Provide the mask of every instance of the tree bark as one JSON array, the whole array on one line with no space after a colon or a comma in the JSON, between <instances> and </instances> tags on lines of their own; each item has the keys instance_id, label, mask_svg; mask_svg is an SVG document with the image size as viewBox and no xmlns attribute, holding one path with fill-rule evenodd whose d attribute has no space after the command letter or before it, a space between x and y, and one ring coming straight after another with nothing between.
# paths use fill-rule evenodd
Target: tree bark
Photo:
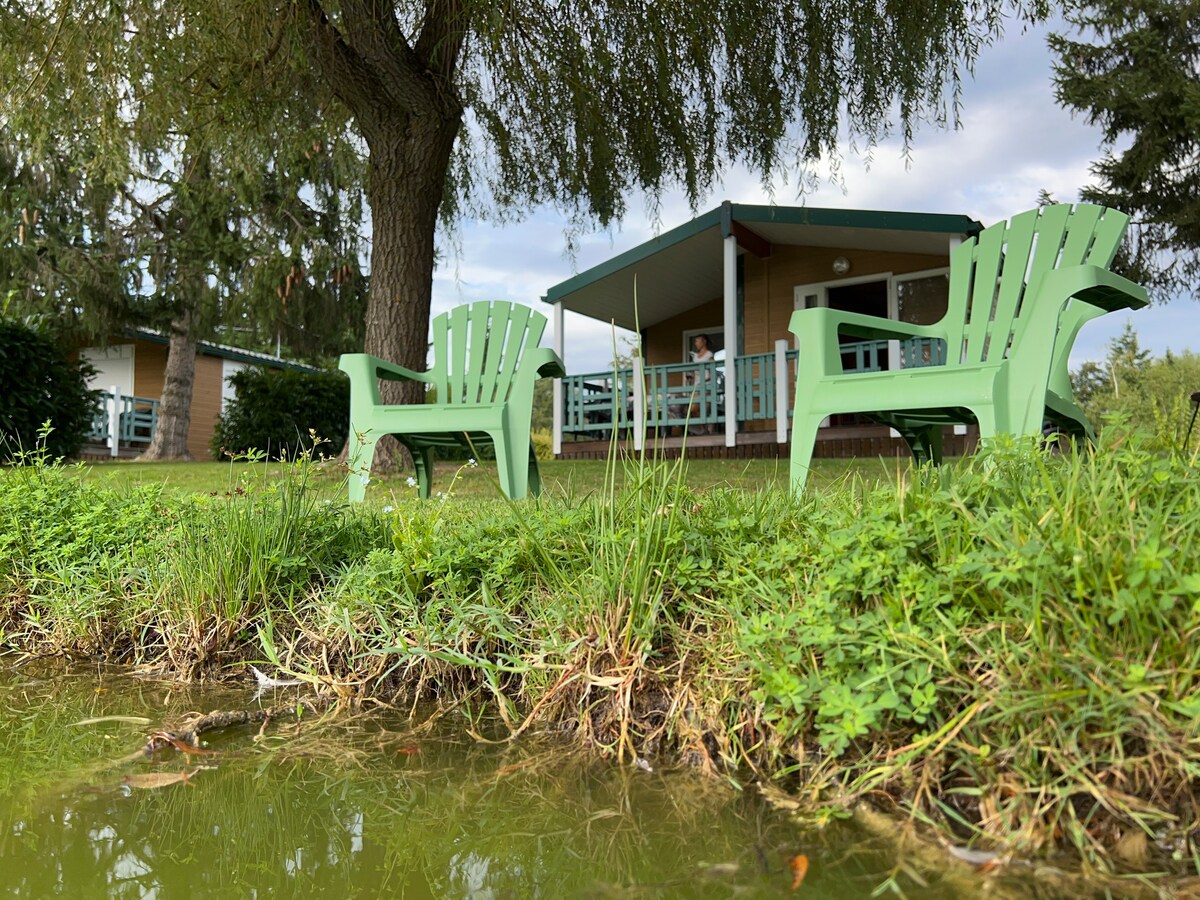
<instances>
[{"instance_id":1,"label":"tree bark","mask_svg":"<svg viewBox=\"0 0 1200 900\"><path fill-rule=\"evenodd\" d=\"M309 0L308 34L314 58L327 83L351 111L369 149L368 196L373 222L370 293L366 314L365 351L421 372L426 366L437 222L453 148L462 124L463 107L453 82L463 44L463 12L457 0L428 0L420 39L412 46L402 37L390 5L343 2L340 27L335 28L317 0ZM386 403L423 403L424 384L386 381L380 387ZM394 468L395 442L380 441L372 468L385 471Z\"/></svg>"},{"instance_id":2,"label":"tree bark","mask_svg":"<svg viewBox=\"0 0 1200 900\"><path fill-rule=\"evenodd\" d=\"M193 317L190 311L185 311L171 322L164 383L155 430L149 448L138 458L142 460L191 460L187 440L190 423L190 411L194 379L197 343L192 326Z\"/></svg>"}]
</instances>

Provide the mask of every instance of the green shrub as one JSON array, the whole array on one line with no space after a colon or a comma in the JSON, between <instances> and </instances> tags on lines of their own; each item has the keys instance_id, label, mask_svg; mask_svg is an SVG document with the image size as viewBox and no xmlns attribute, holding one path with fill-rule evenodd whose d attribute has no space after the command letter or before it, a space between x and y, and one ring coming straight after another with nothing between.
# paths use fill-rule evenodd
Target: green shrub
<instances>
[{"instance_id":1,"label":"green shrub","mask_svg":"<svg viewBox=\"0 0 1200 900\"><path fill-rule=\"evenodd\" d=\"M229 379L238 394L218 421L210 447L216 459L226 454L241 455L253 450L267 454L271 458L293 459L314 449L313 435L339 449L347 438L349 415L349 381L339 372L309 372L254 369L248 368L238 372Z\"/></svg>"},{"instance_id":2,"label":"green shrub","mask_svg":"<svg viewBox=\"0 0 1200 900\"><path fill-rule=\"evenodd\" d=\"M47 421L53 429L44 437L44 449L52 458L77 455L88 431L98 403L97 392L88 389L87 378L95 371L85 362L70 359L48 331L11 319L0 318L0 462L8 462L18 457L21 450L32 451L39 442L39 431Z\"/></svg>"}]
</instances>

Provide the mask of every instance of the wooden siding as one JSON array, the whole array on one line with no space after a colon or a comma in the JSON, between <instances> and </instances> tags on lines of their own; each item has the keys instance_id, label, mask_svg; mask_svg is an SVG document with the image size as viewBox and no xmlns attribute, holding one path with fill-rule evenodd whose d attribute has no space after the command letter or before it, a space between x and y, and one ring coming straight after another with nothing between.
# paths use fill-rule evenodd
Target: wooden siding
<instances>
[{"instance_id":1,"label":"wooden siding","mask_svg":"<svg viewBox=\"0 0 1200 900\"><path fill-rule=\"evenodd\" d=\"M799 285L835 281L831 266L834 259L843 255L851 261L851 269L845 279L859 279L874 274L900 274L948 266L948 255L940 256L812 247L775 246L771 258L760 259L749 254L744 254L744 354L768 352L779 339L793 340L788 327L794 307L794 288Z\"/></svg>"},{"instance_id":2,"label":"wooden siding","mask_svg":"<svg viewBox=\"0 0 1200 900\"><path fill-rule=\"evenodd\" d=\"M846 280L857 280L873 274L903 274L948 266L948 255L927 255L832 248L776 245L770 258L762 259L744 253L743 354L771 352L777 339L793 340L788 327L794 307L794 288L799 285L837 281L832 272L833 260L842 255L852 262ZM682 333L688 330L723 327L723 298L698 298L697 305L687 312L646 328L645 359L648 366L686 362L682 354ZM728 354L733 355L736 348L727 348Z\"/></svg>"},{"instance_id":3,"label":"wooden siding","mask_svg":"<svg viewBox=\"0 0 1200 900\"><path fill-rule=\"evenodd\" d=\"M214 458L209 445L221 410L222 359L216 357L197 355L191 411L191 418L188 435L188 449L194 460Z\"/></svg>"},{"instance_id":4,"label":"wooden siding","mask_svg":"<svg viewBox=\"0 0 1200 900\"><path fill-rule=\"evenodd\" d=\"M203 460L213 458L209 446L220 411L221 397L222 362L220 358L197 354L187 445L188 451L195 460ZM162 394L168 346L144 341L135 341L134 393L138 396L160 400Z\"/></svg>"},{"instance_id":5,"label":"wooden siding","mask_svg":"<svg viewBox=\"0 0 1200 900\"><path fill-rule=\"evenodd\" d=\"M687 358L683 353L682 332L698 329L722 330L723 326L723 300L719 297L699 304L688 312L665 320L646 329L645 361L647 365L666 365L686 362Z\"/></svg>"}]
</instances>

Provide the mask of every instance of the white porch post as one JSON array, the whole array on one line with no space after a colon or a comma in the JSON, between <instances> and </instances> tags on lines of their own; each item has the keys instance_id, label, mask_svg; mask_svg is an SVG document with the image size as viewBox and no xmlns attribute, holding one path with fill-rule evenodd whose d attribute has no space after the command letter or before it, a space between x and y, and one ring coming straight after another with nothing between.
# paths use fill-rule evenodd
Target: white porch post
<instances>
[{"instance_id":1,"label":"white porch post","mask_svg":"<svg viewBox=\"0 0 1200 900\"><path fill-rule=\"evenodd\" d=\"M724 238L724 258L723 263L724 289L723 293L724 301L725 389L724 405L725 417L725 446L732 447L736 445L737 420L736 396L737 378L737 348L739 343L737 329L737 238L732 234Z\"/></svg>"},{"instance_id":2,"label":"white porch post","mask_svg":"<svg viewBox=\"0 0 1200 900\"><path fill-rule=\"evenodd\" d=\"M563 384L561 378L555 378L553 382L553 452L556 457L560 455L562 450L563 404ZM564 349L565 345L564 330L564 313L561 301L554 303L553 310L553 323L554 329L553 348L565 365Z\"/></svg>"},{"instance_id":3,"label":"white porch post","mask_svg":"<svg viewBox=\"0 0 1200 900\"><path fill-rule=\"evenodd\" d=\"M789 391L787 360L788 340L780 339L775 342L775 391L776 433L777 443L783 444L788 442L788 411L790 407L791 390Z\"/></svg>"},{"instance_id":4,"label":"white porch post","mask_svg":"<svg viewBox=\"0 0 1200 900\"><path fill-rule=\"evenodd\" d=\"M639 348L638 354L634 356L632 361L633 447L635 452L641 452L644 446L646 409L644 375L644 367Z\"/></svg>"},{"instance_id":5,"label":"white porch post","mask_svg":"<svg viewBox=\"0 0 1200 900\"><path fill-rule=\"evenodd\" d=\"M120 421L120 413L122 402L120 387L116 385L111 385L110 390L112 396L108 404L109 446L110 457L115 458L119 455Z\"/></svg>"}]
</instances>

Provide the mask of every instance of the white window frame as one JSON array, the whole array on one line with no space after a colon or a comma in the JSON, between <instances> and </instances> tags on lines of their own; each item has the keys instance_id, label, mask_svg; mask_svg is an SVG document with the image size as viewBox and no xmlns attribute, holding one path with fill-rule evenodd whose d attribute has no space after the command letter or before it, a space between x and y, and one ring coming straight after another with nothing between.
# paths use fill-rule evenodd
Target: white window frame
<instances>
[{"instance_id":1,"label":"white window frame","mask_svg":"<svg viewBox=\"0 0 1200 900\"><path fill-rule=\"evenodd\" d=\"M723 325L713 326L714 327L688 329L683 331L682 353L680 358L680 362L691 362L690 354L692 351L692 341L695 336L703 334L711 336L720 335L722 339L722 349L726 349L724 345L725 330Z\"/></svg>"},{"instance_id":2,"label":"white window frame","mask_svg":"<svg viewBox=\"0 0 1200 900\"><path fill-rule=\"evenodd\" d=\"M814 298L816 308L828 308L828 290L834 288L885 281L887 285L887 296L888 318L893 321L899 320L898 282L917 279L950 273L948 265L936 268L904 273L897 275L890 271L839 279L834 279L794 286L793 295L793 309L808 308L808 298ZM899 369L900 364L899 340L890 340L888 344L888 360L889 370ZM820 427L827 427L831 420L827 417L820 423ZM889 429L892 436L900 436L896 429ZM798 339L793 336L793 344L798 350Z\"/></svg>"},{"instance_id":3,"label":"white window frame","mask_svg":"<svg viewBox=\"0 0 1200 900\"><path fill-rule=\"evenodd\" d=\"M935 268L902 273L898 275L892 272L883 272L843 279L836 279L794 286L793 299L793 309L807 308L807 299L815 296L817 308L828 308L828 289L882 281L887 281L887 293L888 319L898 322L899 312L898 286L900 282L942 275L949 276L949 265ZM889 369L898 369L900 364L899 341L889 341Z\"/></svg>"}]
</instances>

